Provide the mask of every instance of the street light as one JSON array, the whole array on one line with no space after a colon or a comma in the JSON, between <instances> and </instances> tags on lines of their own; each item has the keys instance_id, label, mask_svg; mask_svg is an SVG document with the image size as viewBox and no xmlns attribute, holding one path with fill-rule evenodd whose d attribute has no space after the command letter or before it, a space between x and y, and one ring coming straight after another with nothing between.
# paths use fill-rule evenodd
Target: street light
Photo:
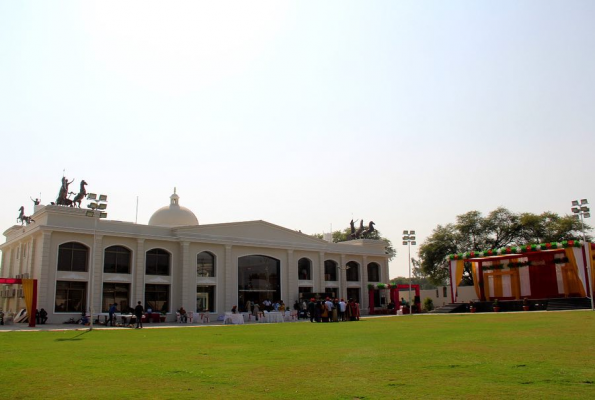
<instances>
[{"instance_id":1,"label":"street light","mask_svg":"<svg viewBox=\"0 0 595 400\"><path fill-rule=\"evenodd\" d=\"M94 329L93 328L93 281L95 269L96 247L96 235L98 220L100 219L107 218L107 212L102 211L107 208L107 195L99 195L99 199L95 193L90 193L86 196L88 200L92 200L94 201L88 204L89 209L85 212L85 216L94 218L93 249L91 269L89 282L90 286L89 294L90 293L89 309L90 315L90 330Z\"/></svg>"},{"instance_id":2,"label":"street light","mask_svg":"<svg viewBox=\"0 0 595 400\"><path fill-rule=\"evenodd\" d=\"M410 300L412 299L411 294L411 260L410 249L411 245L416 245L415 229L410 231L404 230L403 233L403 245L409 246L408 247L409 270L409 293L410 311L410 315L412 315L412 311L413 309L411 305L413 302Z\"/></svg>"},{"instance_id":3,"label":"street light","mask_svg":"<svg viewBox=\"0 0 595 400\"><path fill-rule=\"evenodd\" d=\"M588 206L588 199L580 199L580 204L578 200L573 200L571 209L576 219L581 221L581 229L583 236L584 245L587 246L591 244L587 242L584 221L584 219L590 217L590 210ZM587 261L587 270L590 290L591 304L592 310L595 310L595 307L593 293L593 283L591 271L591 256L589 250L591 250L587 247L585 250Z\"/></svg>"}]
</instances>

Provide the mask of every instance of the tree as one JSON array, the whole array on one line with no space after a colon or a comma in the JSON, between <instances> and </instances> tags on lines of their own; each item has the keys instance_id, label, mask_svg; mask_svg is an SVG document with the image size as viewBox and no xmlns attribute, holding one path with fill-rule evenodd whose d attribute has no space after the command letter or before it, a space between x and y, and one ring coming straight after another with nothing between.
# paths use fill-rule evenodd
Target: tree
<instances>
[{"instance_id":1,"label":"tree","mask_svg":"<svg viewBox=\"0 0 595 400\"><path fill-rule=\"evenodd\" d=\"M396 256L396 251L393 246L391 241L389 239L382 237L380 231L375 230L367 236L366 239L375 240L383 240L386 244L385 251L388 256L389 254L389 262ZM352 228L348 227L341 231L337 230L332 233L332 242L337 243L342 242L350 240L351 230ZM316 237L322 239L323 235L318 233L311 236Z\"/></svg>"},{"instance_id":2,"label":"tree","mask_svg":"<svg viewBox=\"0 0 595 400\"><path fill-rule=\"evenodd\" d=\"M537 215L530 213L516 214L502 207L491 212L485 217L478 211L473 211L457 216L456 224L439 225L419 248L419 253L421 268L433 283L439 284L448 278L448 263L445 258L450 254L468 251L479 251L504 247L508 246L561 241L581 238L580 222L572 216L560 216L551 212L547 212ZM473 284L469 265L466 265L463 278L464 284Z\"/></svg>"}]
</instances>

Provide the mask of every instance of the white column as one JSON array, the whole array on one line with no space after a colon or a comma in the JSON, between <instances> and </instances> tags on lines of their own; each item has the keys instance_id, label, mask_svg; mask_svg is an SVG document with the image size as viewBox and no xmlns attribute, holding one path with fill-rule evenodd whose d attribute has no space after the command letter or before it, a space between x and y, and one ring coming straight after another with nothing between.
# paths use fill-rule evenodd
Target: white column
<instances>
[{"instance_id":1,"label":"white column","mask_svg":"<svg viewBox=\"0 0 595 400\"><path fill-rule=\"evenodd\" d=\"M286 289L282 290L282 294L285 298L284 301L287 307L292 307L294 302L298 299L298 274L297 267L294 260L294 250L288 248L287 253L287 267L286 269L287 279L285 279L286 283Z\"/></svg>"},{"instance_id":2,"label":"white column","mask_svg":"<svg viewBox=\"0 0 595 400\"><path fill-rule=\"evenodd\" d=\"M361 292L360 307L361 310L369 310L369 292L367 288L368 281L367 256L364 255L362 258L362 264L360 273L361 273L361 287L360 294Z\"/></svg>"},{"instance_id":3,"label":"white column","mask_svg":"<svg viewBox=\"0 0 595 400\"><path fill-rule=\"evenodd\" d=\"M192 304L192 288L194 285L194 292L196 291L196 276L191 274L192 269L190 264L189 249L189 242L185 241L180 243L181 249L181 281L172 278L172 284L177 286L180 285L181 293L181 304L186 310L195 311L196 307L196 295L194 294L194 304ZM196 274L196 269L194 269L195 273Z\"/></svg>"},{"instance_id":4,"label":"white column","mask_svg":"<svg viewBox=\"0 0 595 400\"><path fill-rule=\"evenodd\" d=\"M145 255L144 244L145 240L141 238L137 239L136 259L135 268L133 272L133 284L130 302L130 306L135 306L139 300L144 304L144 287L145 267L146 253Z\"/></svg>"},{"instance_id":5,"label":"white column","mask_svg":"<svg viewBox=\"0 0 595 400\"><path fill-rule=\"evenodd\" d=\"M101 312L102 304L102 298L103 292L102 287L103 279L102 281L103 271L103 235L96 234L94 244L94 258L91 266L92 270L91 272L92 276L91 281L93 286L92 293L93 298L92 300L93 310L94 319L96 314Z\"/></svg>"},{"instance_id":6,"label":"white column","mask_svg":"<svg viewBox=\"0 0 595 400\"><path fill-rule=\"evenodd\" d=\"M51 241L52 232L44 231L41 236L41 261L39 278L38 283L38 304L40 308L45 308L49 313L53 313L55 308L53 305L55 301L55 286L56 288L54 272L50 275L51 270L50 265Z\"/></svg>"},{"instance_id":7,"label":"white column","mask_svg":"<svg viewBox=\"0 0 595 400\"><path fill-rule=\"evenodd\" d=\"M324 289L326 285L325 278L325 269L324 265L325 259L325 253L320 251L319 256L319 268L318 279L316 279L314 288L313 289L314 292L320 293L324 292Z\"/></svg>"},{"instance_id":8,"label":"white column","mask_svg":"<svg viewBox=\"0 0 595 400\"><path fill-rule=\"evenodd\" d=\"M340 275L340 284L339 297L341 297L345 299L347 299L347 290L346 283L347 285L346 276L346 256L343 254L341 254L340 261L339 271L338 271Z\"/></svg>"},{"instance_id":9,"label":"white column","mask_svg":"<svg viewBox=\"0 0 595 400\"><path fill-rule=\"evenodd\" d=\"M237 284L233 286L234 279L233 276L235 270L236 276L235 280L237 283L237 273L236 269L233 264L232 257L232 245L225 245L225 281L224 294L225 302L223 306L223 309L219 308L219 313L223 313L227 310L231 310L235 297L237 297Z\"/></svg>"}]
</instances>

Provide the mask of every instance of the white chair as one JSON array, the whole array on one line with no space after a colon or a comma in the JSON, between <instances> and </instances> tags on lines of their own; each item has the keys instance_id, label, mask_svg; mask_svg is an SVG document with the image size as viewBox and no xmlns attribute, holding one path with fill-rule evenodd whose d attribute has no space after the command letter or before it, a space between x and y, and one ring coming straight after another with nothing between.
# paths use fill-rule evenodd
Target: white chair
<instances>
[{"instance_id":1,"label":"white chair","mask_svg":"<svg viewBox=\"0 0 595 400\"><path fill-rule=\"evenodd\" d=\"M179 312L176 312L176 322L179 323L181 322L181 316Z\"/></svg>"},{"instance_id":2,"label":"white chair","mask_svg":"<svg viewBox=\"0 0 595 400\"><path fill-rule=\"evenodd\" d=\"M193 319L194 313L192 311L188 311L187 314L187 322L189 323L193 323Z\"/></svg>"}]
</instances>

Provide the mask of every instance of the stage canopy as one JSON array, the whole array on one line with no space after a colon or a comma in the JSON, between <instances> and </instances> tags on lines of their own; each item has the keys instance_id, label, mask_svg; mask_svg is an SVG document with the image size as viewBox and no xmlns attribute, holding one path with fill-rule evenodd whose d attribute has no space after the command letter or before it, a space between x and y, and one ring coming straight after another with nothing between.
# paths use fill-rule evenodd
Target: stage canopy
<instances>
[{"instance_id":1,"label":"stage canopy","mask_svg":"<svg viewBox=\"0 0 595 400\"><path fill-rule=\"evenodd\" d=\"M489 301L493 299L506 300L518 300L523 298L536 299L566 297L585 297L590 296L591 285L594 285L594 266L595 244L569 240L561 242L515 246L476 252L453 254L448 256L452 299L456 302L457 288L462 279L466 263L470 268L477 297L481 301Z\"/></svg>"}]
</instances>

